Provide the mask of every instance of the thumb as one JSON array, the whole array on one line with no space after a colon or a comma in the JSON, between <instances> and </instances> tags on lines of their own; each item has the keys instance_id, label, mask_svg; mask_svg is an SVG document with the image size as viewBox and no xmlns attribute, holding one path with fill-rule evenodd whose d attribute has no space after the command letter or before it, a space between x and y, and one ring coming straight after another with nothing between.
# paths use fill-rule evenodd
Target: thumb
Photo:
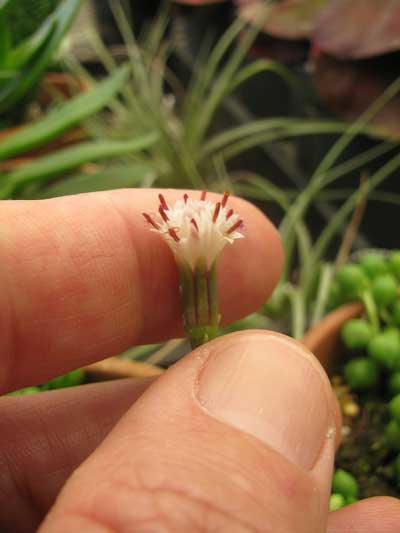
<instances>
[{"instance_id":1,"label":"thumb","mask_svg":"<svg viewBox=\"0 0 400 533\"><path fill-rule=\"evenodd\" d=\"M335 444L335 406L328 379L316 359L298 343L284 336L267 332L253 331L228 335L199 348L170 369L146 391L92 455L70 478L41 529L41 533L80 531L91 533L110 532L257 531L279 533L314 533L325 532Z\"/></svg>"}]
</instances>

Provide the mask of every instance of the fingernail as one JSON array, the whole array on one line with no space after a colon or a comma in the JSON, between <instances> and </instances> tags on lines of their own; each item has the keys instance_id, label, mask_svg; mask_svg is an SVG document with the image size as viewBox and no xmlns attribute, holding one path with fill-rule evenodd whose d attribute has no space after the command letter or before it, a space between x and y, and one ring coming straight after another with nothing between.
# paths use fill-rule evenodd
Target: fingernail
<instances>
[{"instance_id":1,"label":"fingernail","mask_svg":"<svg viewBox=\"0 0 400 533\"><path fill-rule=\"evenodd\" d=\"M219 420L256 437L300 467L309 470L314 466L324 443L334 427L333 403L328 381L322 369L307 351L298 343L284 336L270 333L254 333L243 335L235 335L224 342L216 343L214 352L208 359L200 375L197 396L202 407L212 416Z\"/></svg>"}]
</instances>

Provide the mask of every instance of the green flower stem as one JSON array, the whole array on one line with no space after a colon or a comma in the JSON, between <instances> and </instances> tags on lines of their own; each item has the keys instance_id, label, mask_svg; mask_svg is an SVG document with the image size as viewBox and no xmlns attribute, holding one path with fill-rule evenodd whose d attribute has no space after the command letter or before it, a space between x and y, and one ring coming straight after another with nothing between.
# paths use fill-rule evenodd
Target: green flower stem
<instances>
[{"instance_id":1,"label":"green flower stem","mask_svg":"<svg viewBox=\"0 0 400 533\"><path fill-rule=\"evenodd\" d=\"M185 330L188 330L194 324L196 324L196 310L195 287L195 282L193 274L189 266L182 264L179 265L180 279L180 289L184 323Z\"/></svg>"},{"instance_id":2,"label":"green flower stem","mask_svg":"<svg viewBox=\"0 0 400 533\"><path fill-rule=\"evenodd\" d=\"M196 325L201 327L209 325L210 319L209 301L208 290L208 273L204 262L199 262L196 268L195 275L194 273L195 287L196 313L197 317Z\"/></svg>"},{"instance_id":3,"label":"green flower stem","mask_svg":"<svg viewBox=\"0 0 400 533\"><path fill-rule=\"evenodd\" d=\"M220 320L220 315L218 302L217 281L217 266L215 262L211 268L208 278L208 297L210 309L210 323L215 326L218 327Z\"/></svg>"},{"instance_id":4,"label":"green flower stem","mask_svg":"<svg viewBox=\"0 0 400 533\"><path fill-rule=\"evenodd\" d=\"M199 262L194 273L187 265L180 265L181 297L183 309L184 324L187 335L193 348L201 345L216 337L218 331L219 319L219 313L216 278L216 264L208 271L204 262Z\"/></svg>"}]
</instances>

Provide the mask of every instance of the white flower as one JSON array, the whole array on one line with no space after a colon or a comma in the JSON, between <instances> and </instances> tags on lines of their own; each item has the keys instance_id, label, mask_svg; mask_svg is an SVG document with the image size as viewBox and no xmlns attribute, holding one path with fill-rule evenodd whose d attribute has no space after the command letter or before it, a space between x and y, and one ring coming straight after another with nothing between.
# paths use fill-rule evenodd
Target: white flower
<instances>
[{"instance_id":1,"label":"white flower","mask_svg":"<svg viewBox=\"0 0 400 533\"><path fill-rule=\"evenodd\" d=\"M160 204L158 213L151 216L145 213L143 215L154 231L162 235L170 247L178 263L188 265L193 272L200 263L204 264L208 272L214 264L225 245L243 237L243 221L233 210L227 207L229 193L226 192L220 202L215 203L206 199L206 195L204 191L199 200L189 198L186 194L172 206L168 205L163 195L159 194Z\"/></svg>"}]
</instances>

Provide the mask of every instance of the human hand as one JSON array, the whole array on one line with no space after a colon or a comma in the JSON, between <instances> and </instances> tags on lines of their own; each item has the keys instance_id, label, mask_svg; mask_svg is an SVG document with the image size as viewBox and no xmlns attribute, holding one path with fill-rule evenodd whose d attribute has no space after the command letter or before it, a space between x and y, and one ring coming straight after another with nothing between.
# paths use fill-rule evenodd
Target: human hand
<instances>
[{"instance_id":1,"label":"human hand","mask_svg":"<svg viewBox=\"0 0 400 533\"><path fill-rule=\"evenodd\" d=\"M28 396L0 398L0 532L33 532L47 515L40 529L41 533L161 531L254 531L280 533L325 532L334 450L335 405L327 377L311 354L289 338L255 330L221 337L187 356L154 382L123 380ZM133 344L153 342L182 334L176 268L171 253L160 237L149 232L142 219L141 211L152 211L158 191L137 190L85 195L40 202L2 202L0 248L1 393L39 383L69 370L122 351ZM282 252L277 233L261 213L249 204L232 198L246 221L247 236L222 253L219 275L221 312L228 323L258 308L272 290L281 272ZM328 533L390 533L398 531L400 512L398 501L386 497L360 502L329 514Z\"/></svg>"}]
</instances>

